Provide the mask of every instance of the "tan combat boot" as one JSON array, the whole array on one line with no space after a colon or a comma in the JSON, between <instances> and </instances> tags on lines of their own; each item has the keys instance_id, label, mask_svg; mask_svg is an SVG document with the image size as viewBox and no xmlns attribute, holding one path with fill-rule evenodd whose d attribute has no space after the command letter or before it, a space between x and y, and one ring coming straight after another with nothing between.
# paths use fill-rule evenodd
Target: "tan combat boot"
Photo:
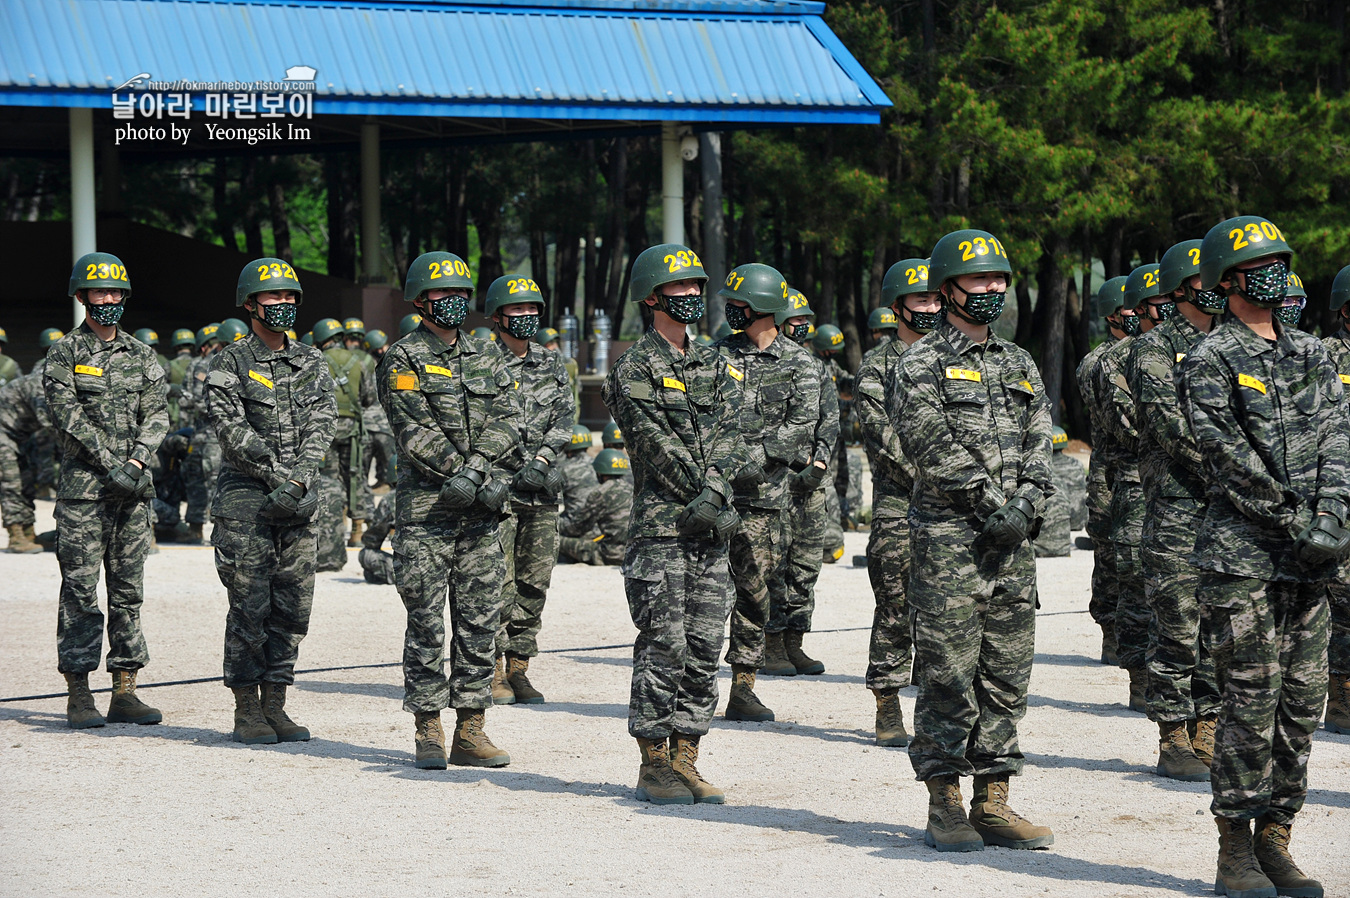
<instances>
[{"instance_id":1,"label":"tan combat boot","mask_svg":"<svg viewBox=\"0 0 1350 898\"><path fill-rule=\"evenodd\" d=\"M353 547L361 547L362 543L362 536L364 528L364 519L352 519L352 526L350 535L346 546Z\"/></svg>"},{"instance_id":2,"label":"tan combat boot","mask_svg":"<svg viewBox=\"0 0 1350 898\"><path fill-rule=\"evenodd\" d=\"M505 676L505 660L503 656L498 656L495 662L494 673L491 686L491 694L494 705L503 705L514 704L517 700L515 694Z\"/></svg>"},{"instance_id":3,"label":"tan combat boot","mask_svg":"<svg viewBox=\"0 0 1350 898\"><path fill-rule=\"evenodd\" d=\"M1054 843L1053 832L1047 827L1035 825L1015 812L1007 803L1009 787L1009 775L1005 773L990 775L976 775L969 818L971 824L987 844L1014 849L1034 849L1048 847Z\"/></svg>"},{"instance_id":4,"label":"tan combat boot","mask_svg":"<svg viewBox=\"0 0 1350 898\"><path fill-rule=\"evenodd\" d=\"M1192 747L1197 758L1208 767L1212 766L1215 748L1215 742L1218 719L1216 715L1207 715L1201 717L1194 722L1194 732L1192 736Z\"/></svg>"},{"instance_id":5,"label":"tan combat boot","mask_svg":"<svg viewBox=\"0 0 1350 898\"><path fill-rule=\"evenodd\" d=\"M888 689L873 689L876 701L876 745L887 747L904 747L908 745L909 736L903 721L903 713L898 697L898 687Z\"/></svg>"},{"instance_id":6,"label":"tan combat boot","mask_svg":"<svg viewBox=\"0 0 1350 898\"><path fill-rule=\"evenodd\" d=\"M68 727L74 729L105 727L106 720L97 710L92 693L88 686L88 673L68 673L64 675L68 686L68 700L67 711Z\"/></svg>"},{"instance_id":7,"label":"tan combat boot","mask_svg":"<svg viewBox=\"0 0 1350 898\"><path fill-rule=\"evenodd\" d=\"M1217 895L1225 895L1231 898L1276 898L1278 890L1262 870L1255 854L1249 821L1216 817L1220 844L1215 886L1214 890Z\"/></svg>"},{"instance_id":8,"label":"tan combat boot","mask_svg":"<svg viewBox=\"0 0 1350 898\"><path fill-rule=\"evenodd\" d=\"M421 769L433 769L444 770L447 766L447 761L444 732L439 711L433 712L414 712L415 720L415 767Z\"/></svg>"},{"instance_id":9,"label":"tan combat boot","mask_svg":"<svg viewBox=\"0 0 1350 898\"><path fill-rule=\"evenodd\" d=\"M1266 817L1259 817L1255 823L1254 853L1263 873L1274 885L1279 895L1294 898L1323 898L1324 891L1321 883L1306 876L1296 864L1289 851L1291 824L1278 823Z\"/></svg>"},{"instance_id":10,"label":"tan combat boot","mask_svg":"<svg viewBox=\"0 0 1350 898\"><path fill-rule=\"evenodd\" d=\"M1147 714L1146 692L1147 688L1147 668L1140 667L1126 670L1129 676L1129 699L1128 704L1129 710Z\"/></svg>"},{"instance_id":11,"label":"tan combat boot","mask_svg":"<svg viewBox=\"0 0 1350 898\"><path fill-rule=\"evenodd\" d=\"M925 833L925 844L941 852L967 852L983 850L985 843L979 832L970 825L964 811L958 776L950 775L931 779L924 782L930 795Z\"/></svg>"},{"instance_id":12,"label":"tan combat boot","mask_svg":"<svg viewBox=\"0 0 1350 898\"><path fill-rule=\"evenodd\" d=\"M509 685L515 697L515 703L526 704L537 704L544 703L545 699L543 694L533 687L527 675L530 659L521 655L509 653L506 656L506 681Z\"/></svg>"},{"instance_id":13,"label":"tan combat boot","mask_svg":"<svg viewBox=\"0 0 1350 898\"><path fill-rule=\"evenodd\" d=\"M700 737L675 733L670 736L669 757L669 764L675 775L692 795L695 803L725 804L725 795L724 791L707 782L696 768L699 750Z\"/></svg>"},{"instance_id":14,"label":"tan combat boot","mask_svg":"<svg viewBox=\"0 0 1350 898\"><path fill-rule=\"evenodd\" d=\"M765 632L765 662L759 669L760 674L770 676L796 676L799 672L786 655L784 645L784 634Z\"/></svg>"},{"instance_id":15,"label":"tan combat boot","mask_svg":"<svg viewBox=\"0 0 1350 898\"><path fill-rule=\"evenodd\" d=\"M1331 672L1329 681L1328 698L1324 725L1327 731L1340 734L1350 734L1350 673Z\"/></svg>"},{"instance_id":16,"label":"tan combat boot","mask_svg":"<svg viewBox=\"0 0 1350 898\"><path fill-rule=\"evenodd\" d=\"M823 662L812 658L805 654L802 647L804 631L788 630L783 633L783 642L788 661L795 667L798 674L811 675L822 674L826 671Z\"/></svg>"},{"instance_id":17,"label":"tan combat boot","mask_svg":"<svg viewBox=\"0 0 1350 898\"><path fill-rule=\"evenodd\" d=\"M162 721L162 715L160 711L143 703L135 694L136 684L136 672L128 670L115 670L111 672L113 687L113 692L106 720L110 723L130 723L142 725L157 724Z\"/></svg>"},{"instance_id":18,"label":"tan combat boot","mask_svg":"<svg viewBox=\"0 0 1350 898\"><path fill-rule=\"evenodd\" d=\"M771 721L775 720L773 711L769 709L758 699L753 690L755 683L755 671L753 667L745 665L733 665L733 680L728 703L724 715L726 719L757 722Z\"/></svg>"},{"instance_id":19,"label":"tan combat boot","mask_svg":"<svg viewBox=\"0 0 1350 898\"><path fill-rule=\"evenodd\" d=\"M694 803L694 795L675 773L671 766L666 740L637 737L642 759L636 791L636 799L659 805L681 804L690 805Z\"/></svg>"},{"instance_id":20,"label":"tan combat boot","mask_svg":"<svg viewBox=\"0 0 1350 898\"><path fill-rule=\"evenodd\" d=\"M509 765L511 758L507 752L496 747L490 740L484 731L485 715L482 709L456 708L457 721L448 762L458 766L499 767Z\"/></svg>"},{"instance_id":21,"label":"tan combat boot","mask_svg":"<svg viewBox=\"0 0 1350 898\"><path fill-rule=\"evenodd\" d=\"M1186 782L1202 782L1210 779L1209 768L1196 756L1186 722L1168 722L1160 721L1158 725L1160 734L1160 753L1156 771L1160 776Z\"/></svg>"},{"instance_id":22,"label":"tan combat boot","mask_svg":"<svg viewBox=\"0 0 1350 898\"><path fill-rule=\"evenodd\" d=\"M257 686L232 688L235 699L235 723L232 740L247 745L274 744L278 741L276 732L270 727L264 717Z\"/></svg>"},{"instance_id":23,"label":"tan combat boot","mask_svg":"<svg viewBox=\"0 0 1350 898\"><path fill-rule=\"evenodd\" d=\"M292 742L309 741L311 737L310 730L294 722L285 711L287 686L285 684L264 682L261 686L261 700L265 721L275 732L279 742Z\"/></svg>"},{"instance_id":24,"label":"tan combat boot","mask_svg":"<svg viewBox=\"0 0 1350 898\"><path fill-rule=\"evenodd\" d=\"M189 534L182 541L189 544L200 544L204 541L203 524L199 523L189 524Z\"/></svg>"},{"instance_id":25,"label":"tan combat boot","mask_svg":"<svg viewBox=\"0 0 1350 898\"><path fill-rule=\"evenodd\" d=\"M1102 665L1118 666L1117 643L1113 625L1101 626L1102 634L1102 643L1100 661Z\"/></svg>"},{"instance_id":26,"label":"tan combat boot","mask_svg":"<svg viewBox=\"0 0 1350 898\"><path fill-rule=\"evenodd\" d=\"M35 541L30 533L31 529L19 524L12 524L7 527L9 537L8 552L15 554L35 554L43 552L43 548Z\"/></svg>"}]
</instances>

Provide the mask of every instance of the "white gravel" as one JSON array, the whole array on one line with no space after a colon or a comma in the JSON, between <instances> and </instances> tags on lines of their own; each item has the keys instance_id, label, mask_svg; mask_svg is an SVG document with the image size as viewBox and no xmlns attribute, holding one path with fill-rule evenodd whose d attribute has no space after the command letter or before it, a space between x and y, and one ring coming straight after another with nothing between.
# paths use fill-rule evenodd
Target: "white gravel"
<instances>
[{"instance_id":1,"label":"white gravel","mask_svg":"<svg viewBox=\"0 0 1350 898\"><path fill-rule=\"evenodd\" d=\"M1028 768L1013 784L1012 803L1022 814L1054 828L1057 842L1049 851L940 855L922 845L926 795L903 751L872 745L873 699L862 685L873 600L865 571L842 564L824 568L809 651L827 664L825 676L762 680L758 692L780 719L771 724L729 724L718 717L704 742L700 770L728 792L728 805L660 808L633 800L639 754L625 730L631 627L617 568L558 567L531 676L551 701L543 706L497 708L488 714L488 732L514 759L504 770L416 771L411 765L412 719L400 709L403 610L394 587L365 585L353 549L345 572L319 575L311 629L300 658L301 672L290 708L316 735L310 743L248 749L230 742L232 701L220 682L147 688L142 697L164 711L164 725L69 731L60 698L0 702L0 895L400 895L800 895L1123 896L1211 894L1217 843L1207 785L1175 783L1155 776L1157 728L1125 709L1126 675L1097 663L1098 631L1086 613L1092 553L1040 560L1040 614L1029 712L1020 730ZM219 676L226 597L216 577L210 548L165 547L148 561L144 625L152 657L141 684ZM60 692L53 639L59 578L55 556L0 556L0 698ZM1334 896L1350 894L1350 738L1318 731L1314 744L1309 801L1294 830L1294 853ZM866 533L850 533L844 561L865 551ZM907 722L912 721L913 688L901 693ZM39 503L39 529L50 524L51 503Z\"/></svg>"}]
</instances>

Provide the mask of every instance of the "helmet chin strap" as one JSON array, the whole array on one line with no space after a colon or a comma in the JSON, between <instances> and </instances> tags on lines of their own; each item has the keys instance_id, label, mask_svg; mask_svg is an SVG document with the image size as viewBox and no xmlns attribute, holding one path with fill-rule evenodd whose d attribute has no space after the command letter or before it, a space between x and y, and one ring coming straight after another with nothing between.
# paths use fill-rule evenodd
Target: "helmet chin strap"
<instances>
[{"instance_id":1,"label":"helmet chin strap","mask_svg":"<svg viewBox=\"0 0 1350 898\"><path fill-rule=\"evenodd\" d=\"M944 306L956 312L959 317L974 325L981 326L988 326L985 322L978 321L967 314L964 308L961 304L957 303L954 296L950 297L950 304L945 301L948 297L944 296ZM971 296L970 292L963 289L954 280L950 282L952 287L956 290L959 290L967 297Z\"/></svg>"}]
</instances>

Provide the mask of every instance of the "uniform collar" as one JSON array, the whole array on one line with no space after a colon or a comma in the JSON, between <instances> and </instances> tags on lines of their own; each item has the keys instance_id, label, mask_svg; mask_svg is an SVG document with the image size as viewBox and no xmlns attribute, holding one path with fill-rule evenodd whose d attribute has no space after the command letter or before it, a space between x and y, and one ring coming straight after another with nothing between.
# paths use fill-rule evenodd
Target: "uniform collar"
<instances>
[{"instance_id":1,"label":"uniform collar","mask_svg":"<svg viewBox=\"0 0 1350 898\"><path fill-rule=\"evenodd\" d=\"M423 324L419 324L418 329L412 333L419 336L425 346L437 355L445 355L456 356L464 354L479 354L483 349L467 331L460 329L455 344L449 344Z\"/></svg>"},{"instance_id":2,"label":"uniform collar","mask_svg":"<svg viewBox=\"0 0 1350 898\"><path fill-rule=\"evenodd\" d=\"M1297 348L1288 331L1276 319L1274 323L1277 335L1274 346L1265 338L1259 335L1235 316L1228 317L1216 327L1222 328L1229 332L1238 344L1249 356L1255 357L1268 353L1274 353L1277 360L1297 353Z\"/></svg>"},{"instance_id":3,"label":"uniform collar","mask_svg":"<svg viewBox=\"0 0 1350 898\"><path fill-rule=\"evenodd\" d=\"M87 320L82 320L77 330L81 335L102 349L130 349L129 336L120 326L116 327L113 340L105 342L97 335L89 325Z\"/></svg>"},{"instance_id":4,"label":"uniform collar","mask_svg":"<svg viewBox=\"0 0 1350 898\"><path fill-rule=\"evenodd\" d=\"M940 339L946 342L955 354L964 356L974 352L982 355L990 351L1001 352L1004 348L1003 343L990 327L985 343L977 343L970 338L953 324L944 318L932 333Z\"/></svg>"}]
</instances>

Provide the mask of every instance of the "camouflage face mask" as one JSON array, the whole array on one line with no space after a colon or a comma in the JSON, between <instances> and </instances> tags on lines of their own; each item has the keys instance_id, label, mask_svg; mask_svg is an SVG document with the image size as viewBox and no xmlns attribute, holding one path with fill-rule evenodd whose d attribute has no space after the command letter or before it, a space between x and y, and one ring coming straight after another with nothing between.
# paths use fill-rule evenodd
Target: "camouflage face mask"
<instances>
[{"instance_id":1,"label":"camouflage face mask","mask_svg":"<svg viewBox=\"0 0 1350 898\"><path fill-rule=\"evenodd\" d=\"M787 325L787 336L795 342L802 343L806 341L811 335L811 325L808 323L793 325Z\"/></svg>"},{"instance_id":2,"label":"camouflage face mask","mask_svg":"<svg viewBox=\"0 0 1350 898\"><path fill-rule=\"evenodd\" d=\"M1203 312L1210 315L1217 315L1227 310L1227 295L1215 290L1196 290L1187 286L1186 291L1186 299Z\"/></svg>"},{"instance_id":3,"label":"camouflage face mask","mask_svg":"<svg viewBox=\"0 0 1350 898\"><path fill-rule=\"evenodd\" d=\"M466 319L468 311L468 300L465 296L452 295L433 300L427 300L425 316L435 324L443 328L451 329L458 328Z\"/></svg>"},{"instance_id":4,"label":"camouflage face mask","mask_svg":"<svg viewBox=\"0 0 1350 898\"><path fill-rule=\"evenodd\" d=\"M125 309L125 302L120 302L113 304L95 305L91 303L87 305L88 312L90 319L100 326L106 327L115 325L120 321Z\"/></svg>"},{"instance_id":5,"label":"camouflage face mask","mask_svg":"<svg viewBox=\"0 0 1350 898\"><path fill-rule=\"evenodd\" d=\"M1161 323L1171 317L1176 312L1176 304L1172 300L1164 303L1147 302L1147 312L1150 318L1156 323Z\"/></svg>"},{"instance_id":6,"label":"camouflage face mask","mask_svg":"<svg viewBox=\"0 0 1350 898\"><path fill-rule=\"evenodd\" d=\"M945 316L945 309L934 312L919 312L903 308L900 316L910 330L920 334L930 333L940 322ZM908 312L908 317L905 316L904 312Z\"/></svg>"},{"instance_id":7,"label":"camouflage face mask","mask_svg":"<svg viewBox=\"0 0 1350 898\"><path fill-rule=\"evenodd\" d=\"M1300 298L1297 302L1287 305L1282 305L1273 311L1274 317L1278 319L1285 328L1294 328L1298 325L1307 302L1306 298Z\"/></svg>"},{"instance_id":8,"label":"camouflage face mask","mask_svg":"<svg viewBox=\"0 0 1350 898\"><path fill-rule=\"evenodd\" d=\"M1238 292L1249 302L1261 308L1273 309L1281 305L1287 293L1288 285L1289 268L1283 260L1277 260L1258 268L1242 270L1245 280L1245 287Z\"/></svg>"},{"instance_id":9,"label":"camouflage face mask","mask_svg":"<svg viewBox=\"0 0 1350 898\"><path fill-rule=\"evenodd\" d=\"M728 301L725 306L725 315L727 323L733 330L744 330L752 324L751 310L746 306L736 305Z\"/></svg>"},{"instance_id":10,"label":"camouflage face mask","mask_svg":"<svg viewBox=\"0 0 1350 898\"><path fill-rule=\"evenodd\" d=\"M954 302L950 303L959 316L974 324L987 325L998 319L1002 315L1006 299L1006 292L969 293L956 286L965 296L965 306Z\"/></svg>"},{"instance_id":11,"label":"camouflage face mask","mask_svg":"<svg viewBox=\"0 0 1350 898\"><path fill-rule=\"evenodd\" d=\"M282 333L294 326L298 310L296 305L292 303L279 303L270 305L257 305L254 316L269 330L278 333Z\"/></svg>"},{"instance_id":12,"label":"camouflage face mask","mask_svg":"<svg viewBox=\"0 0 1350 898\"><path fill-rule=\"evenodd\" d=\"M511 336L517 339L528 340L534 337L539 327L540 317L537 313L524 315L506 316L504 330Z\"/></svg>"},{"instance_id":13,"label":"camouflage face mask","mask_svg":"<svg viewBox=\"0 0 1350 898\"><path fill-rule=\"evenodd\" d=\"M1122 315L1120 329L1128 336L1134 336L1139 335L1142 331L1142 323L1137 315Z\"/></svg>"},{"instance_id":14,"label":"camouflage face mask","mask_svg":"<svg viewBox=\"0 0 1350 898\"><path fill-rule=\"evenodd\" d=\"M691 324L703 318L706 312L706 304L702 294L695 294L684 296L671 296L664 294L658 294L660 301L660 307L674 320L683 324Z\"/></svg>"}]
</instances>

